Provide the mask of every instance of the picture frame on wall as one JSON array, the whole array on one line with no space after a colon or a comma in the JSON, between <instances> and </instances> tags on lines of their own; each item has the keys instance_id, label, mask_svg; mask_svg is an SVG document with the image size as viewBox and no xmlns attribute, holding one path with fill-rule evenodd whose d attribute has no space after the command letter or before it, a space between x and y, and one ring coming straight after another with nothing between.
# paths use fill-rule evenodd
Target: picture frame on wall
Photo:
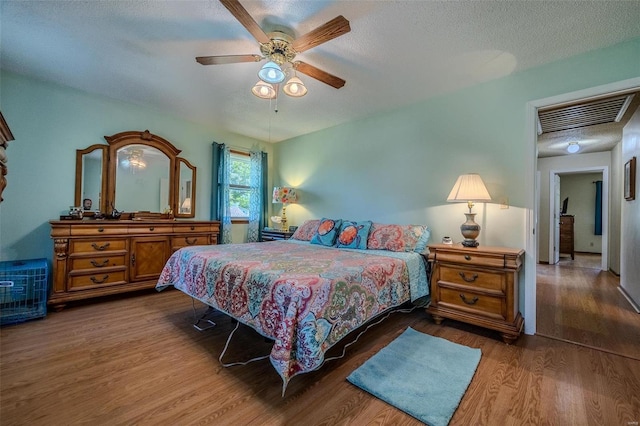
<instances>
[{"instance_id":1,"label":"picture frame on wall","mask_svg":"<svg viewBox=\"0 0 640 426\"><path fill-rule=\"evenodd\" d=\"M624 196L625 200L630 201L635 199L635 192L636 170L636 158L635 156L625 163L624 172Z\"/></svg>"}]
</instances>

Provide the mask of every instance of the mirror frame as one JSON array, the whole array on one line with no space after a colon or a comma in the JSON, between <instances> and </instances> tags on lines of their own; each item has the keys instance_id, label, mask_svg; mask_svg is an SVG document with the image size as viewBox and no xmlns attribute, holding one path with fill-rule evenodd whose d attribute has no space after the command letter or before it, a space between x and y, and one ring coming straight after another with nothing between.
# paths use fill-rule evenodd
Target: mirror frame
<instances>
[{"instance_id":1,"label":"mirror frame","mask_svg":"<svg viewBox=\"0 0 640 426\"><path fill-rule=\"evenodd\" d=\"M84 175L83 159L85 155L97 150L102 151L102 158L101 171L102 175L100 191L101 192L100 203L94 209L99 209L100 212L105 212L107 204L106 195L107 197L107 182L105 178L105 171L107 170L108 160L108 146L101 144L94 144L85 149L80 150L76 150L76 165L75 188L74 206L82 206L82 186ZM91 216L95 213L92 211L86 211L82 213L85 215Z\"/></svg>"},{"instance_id":2,"label":"mirror frame","mask_svg":"<svg viewBox=\"0 0 640 426\"><path fill-rule=\"evenodd\" d=\"M169 191L168 202L174 217L195 218L196 168L185 159L177 156L182 151L175 147L172 143L161 137L146 131L127 131L104 137L109 145L95 144L85 149L76 151L75 205L81 205L82 201L83 156L95 150L103 150L103 163L101 189L103 195L100 201L100 213L111 214L115 205L116 185L117 154L118 150L132 144L140 144L155 148L165 154L169 160ZM180 172L179 167L183 162L193 172L192 191L192 208L190 213L179 213L179 198Z\"/></svg>"},{"instance_id":3,"label":"mirror frame","mask_svg":"<svg viewBox=\"0 0 640 426\"><path fill-rule=\"evenodd\" d=\"M195 189L196 187L196 167L192 165L189 161L183 158L178 157L176 164L176 178L174 182L175 186L176 202L176 209L174 209L174 216L176 217L193 218L195 215L196 193ZM187 168L191 170L192 175L191 186L191 209L189 213L181 213L180 208L180 186L181 168L181 164L184 164Z\"/></svg>"}]
</instances>

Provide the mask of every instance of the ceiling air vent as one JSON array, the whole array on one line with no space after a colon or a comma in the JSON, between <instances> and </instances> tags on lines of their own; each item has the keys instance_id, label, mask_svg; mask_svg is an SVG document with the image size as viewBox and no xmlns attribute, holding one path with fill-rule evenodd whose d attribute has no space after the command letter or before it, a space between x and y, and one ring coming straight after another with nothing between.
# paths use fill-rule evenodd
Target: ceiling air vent
<instances>
[{"instance_id":1,"label":"ceiling air vent","mask_svg":"<svg viewBox=\"0 0 640 426\"><path fill-rule=\"evenodd\" d=\"M538 113L538 133L541 134L579 128L601 124L617 122L621 120L629 105L635 95L632 94L628 95L622 95L594 100L578 104L574 104L547 110L540 110Z\"/></svg>"}]
</instances>

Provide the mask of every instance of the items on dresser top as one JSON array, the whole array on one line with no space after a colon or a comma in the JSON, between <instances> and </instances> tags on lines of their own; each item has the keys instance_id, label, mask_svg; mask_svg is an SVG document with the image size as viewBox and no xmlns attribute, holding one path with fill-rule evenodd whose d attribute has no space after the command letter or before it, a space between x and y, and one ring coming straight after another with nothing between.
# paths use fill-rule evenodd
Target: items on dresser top
<instances>
[{"instance_id":1,"label":"items on dresser top","mask_svg":"<svg viewBox=\"0 0 640 426\"><path fill-rule=\"evenodd\" d=\"M506 343L514 341L522 332L524 321L519 310L519 273L524 259L524 250L500 247L491 247L485 246L477 248L464 247L460 244L429 244L429 260L432 264L431 287L431 303L427 310L439 325L445 317L498 331Z\"/></svg>"},{"instance_id":2,"label":"items on dresser top","mask_svg":"<svg viewBox=\"0 0 640 426\"><path fill-rule=\"evenodd\" d=\"M54 241L53 272L53 284L48 303L58 309L63 308L67 302L132 291L154 287L165 263L173 252L187 246L217 244L220 226L218 221L121 220L75 220L51 221L51 236Z\"/></svg>"}]
</instances>

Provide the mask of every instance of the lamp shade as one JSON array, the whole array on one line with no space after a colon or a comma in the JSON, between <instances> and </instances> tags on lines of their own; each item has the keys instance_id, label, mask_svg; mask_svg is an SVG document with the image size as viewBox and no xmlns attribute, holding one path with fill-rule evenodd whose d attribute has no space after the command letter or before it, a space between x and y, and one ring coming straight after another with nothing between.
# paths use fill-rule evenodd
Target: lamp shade
<instances>
[{"instance_id":1,"label":"lamp shade","mask_svg":"<svg viewBox=\"0 0 640 426\"><path fill-rule=\"evenodd\" d=\"M294 76L294 77L290 78L284 86L283 90L288 96L297 97L302 97L307 93L307 89L302 81L298 77Z\"/></svg>"},{"instance_id":2,"label":"lamp shade","mask_svg":"<svg viewBox=\"0 0 640 426\"><path fill-rule=\"evenodd\" d=\"M491 201L491 197L479 174L465 174L459 176L447 199L448 202L488 201Z\"/></svg>"},{"instance_id":3,"label":"lamp shade","mask_svg":"<svg viewBox=\"0 0 640 426\"><path fill-rule=\"evenodd\" d=\"M259 78L263 81L268 83L275 84L282 82L285 78L285 75L279 65L272 61L269 61L262 67L258 73Z\"/></svg>"},{"instance_id":4,"label":"lamp shade","mask_svg":"<svg viewBox=\"0 0 640 426\"><path fill-rule=\"evenodd\" d=\"M276 97L276 91L274 87L270 84L263 81L259 80L252 89L252 93L256 96L263 99L272 99Z\"/></svg>"},{"instance_id":5,"label":"lamp shade","mask_svg":"<svg viewBox=\"0 0 640 426\"><path fill-rule=\"evenodd\" d=\"M273 203L297 203L297 194L294 188L286 187L274 187L273 192Z\"/></svg>"}]
</instances>

